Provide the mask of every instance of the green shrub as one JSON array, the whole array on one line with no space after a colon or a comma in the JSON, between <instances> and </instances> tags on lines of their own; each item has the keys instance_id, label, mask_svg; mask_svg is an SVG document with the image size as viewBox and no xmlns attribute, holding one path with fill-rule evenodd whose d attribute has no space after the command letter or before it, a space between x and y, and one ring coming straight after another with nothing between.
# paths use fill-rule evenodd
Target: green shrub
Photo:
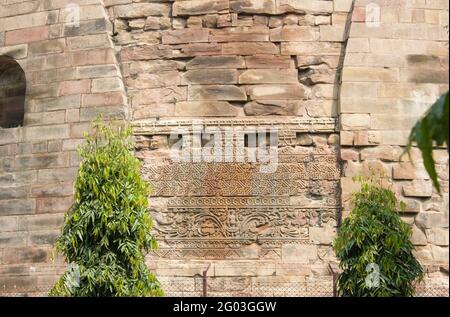
<instances>
[{"instance_id":1,"label":"green shrub","mask_svg":"<svg viewBox=\"0 0 450 317\"><path fill-rule=\"evenodd\" d=\"M340 267L343 271L338 278L337 283L339 296L368 296L373 297L412 296L414 292L414 282L422 279L423 271L421 265L412 254L413 246L410 240L412 232L410 227L401 220L397 211L399 206L403 210L404 204L399 204L393 191L381 185L381 180L377 180L360 178L361 190L353 194L352 199L353 209L348 217L344 220L333 245L337 257L340 261Z\"/></svg>"},{"instance_id":2,"label":"green shrub","mask_svg":"<svg viewBox=\"0 0 450 317\"><path fill-rule=\"evenodd\" d=\"M75 279L71 270L66 271L50 292L50 296L162 296L163 294L158 281L145 264L145 253L157 246L156 241L151 234L152 220L148 212L148 196L150 189L148 184L139 175L140 162L132 154L131 127L122 125L108 126L97 120L94 124L94 132L79 149L81 164L75 185L75 201L66 215L62 234L56 241L56 251L64 255L66 262L76 266L79 283L74 284Z\"/></svg>"}]
</instances>

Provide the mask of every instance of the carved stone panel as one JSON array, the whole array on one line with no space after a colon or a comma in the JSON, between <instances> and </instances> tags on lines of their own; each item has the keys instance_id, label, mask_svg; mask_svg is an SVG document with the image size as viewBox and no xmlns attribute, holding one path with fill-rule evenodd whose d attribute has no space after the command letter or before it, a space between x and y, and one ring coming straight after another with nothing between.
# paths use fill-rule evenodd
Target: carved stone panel
<instances>
[{"instance_id":1,"label":"carved stone panel","mask_svg":"<svg viewBox=\"0 0 450 317\"><path fill-rule=\"evenodd\" d=\"M338 217L340 167L338 162L336 145L329 141L334 125L316 132L310 132L311 126L326 124L322 121L302 123L297 118L293 123L286 122L274 125L277 131L276 169L268 172L260 168L265 162L242 160L229 160L220 162L188 161L177 161L170 146L168 124L159 123L159 127L153 123L147 126L141 124L137 129L138 149L136 154L142 161L142 173L152 186L153 190L150 198L152 215L155 220L154 231L159 242L159 249L154 252L156 256L169 259L283 259L283 245L312 245L309 232L312 227L332 228L336 226ZM192 140L193 130L185 129L187 134L180 137ZM261 128L261 122L249 121L243 127L247 128L253 124ZM302 142L306 133L311 142ZM224 126L224 122L214 122L215 126ZM248 144L241 153L248 154ZM232 144L236 146L237 138L233 138Z\"/></svg>"}]
</instances>

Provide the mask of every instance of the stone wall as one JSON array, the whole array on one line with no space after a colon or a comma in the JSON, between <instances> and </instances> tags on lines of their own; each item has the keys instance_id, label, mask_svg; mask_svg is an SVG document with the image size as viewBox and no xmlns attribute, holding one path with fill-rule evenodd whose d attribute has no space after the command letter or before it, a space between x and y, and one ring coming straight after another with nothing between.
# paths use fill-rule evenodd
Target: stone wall
<instances>
[{"instance_id":1,"label":"stone wall","mask_svg":"<svg viewBox=\"0 0 450 317\"><path fill-rule=\"evenodd\" d=\"M437 164L437 169L442 188L442 197L432 188L432 184L423 166L420 152L414 148L411 162L407 154L400 158L412 127L417 120L441 94L448 91L448 1L442 1L373 1L379 9L367 11L366 7L371 1L356 0L344 63L340 96L341 158L344 162L342 185L342 202L344 210L349 210L348 201L350 192L356 189L351 179L354 175L371 174L370 169L386 174L399 198L408 205L402 218L413 226L412 242L416 245L416 256L427 268L430 276L440 276L443 272L444 280L448 279L448 239L449 235L448 168L448 154L446 149L436 149L434 154ZM381 23L366 23L374 13L374 20Z\"/></svg>"},{"instance_id":2,"label":"stone wall","mask_svg":"<svg viewBox=\"0 0 450 317\"><path fill-rule=\"evenodd\" d=\"M332 280L326 264L335 260L330 244L342 215L349 212L348 194L356 188L350 177L374 168L386 172L400 198L409 204L404 219L413 225L417 255L435 279L448 267L448 199L440 198L432 189L417 152L413 153L416 165L399 159L408 131L413 123L439 94L448 88L448 52L446 36L448 5L445 1L401 0L394 5L382 0L370 1L322 0L297 1L293 0L52 0L32 1L0 0L0 55L12 56L22 67L27 77L24 127L0 129L0 285L9 288L51 284L64 268L63 262L50 262L51 245L59 232L63 214L71 203L73 181L79 162L75 150L91 120L98 114L132 120L137 142L136 155L143 163L142 174L154 187L150 202L160 249L148 256L148 265L155 271L168 293L178 295L198 295L202 289L200 276L207 265L211 295L293 294L314 295L329 294ZM213 139L227 141L231 152L223 151L222 161L204 162L177 162L172 155L174 143L191 145L190 156L207 147L207 140L198 140L199 131L207 126ZM277 170L271 173L264 172L264 163L249 161L255 147L251 140L258 133L265 136L271 134L276 138ZM445 149L436 150L444 193L448 193L448 157ZM73 13L70 2L77 3L81 20L78 26L68 26ZM294 283L299 293L286 292ZM373 28L378 16L381 24Z\"/></svg>"},{"instance_id":3,"label":"stone wall","mask_svg":"<svg viewBox=\"0 0 450 317\"><path fill-rule=\"evenodd\" d=\"M59 260L55 265L50 261L53 241L59 235L64 213L72 203L73 183L79 163L76 147L83 140L83 133L97 113L108 113L120 118L127 117L127 100L112 42L112 25L101 2L97 0L75 1L81 5L80 24L71 26L67 22L72 11L67 5L73 1L66 0L46 1L28 1L0 0L0 55L14 58L25 72L26 80L25 113L23 125L15 128L0 129L0 288L31 288L52 283L61 271ZM2 72L2 81L8 81Z\"/></svg>"},{"instance_id":4,"label":"stone wall","mask_svg":"<svg viewBox=\"0 0 450 317\"><path fill-rule=\"evenodd\" d=\"M115 27L115 42L121 58L121 63L139 142L137 156L143 160L143 174L155 189L150 201L160 248L147 260L161 280L185 294L198 290L194 279L211 263L209 274L210 292L229 295L252 294L253 285L276 284L300 279L305 286L324 276L329 284L328 261L333 258L330 245L339 217L339 193L340 165L338 160L337 109L338 81L337 67L341 61L345 24L350 5L331 1L161 1L155 2L105 1ZM223 162L174 162L170 148L177 140L169 140L175 127L187 130L182 137L189 143L194 143L192 123L219 129L221 141L227 139L234 150L224 155ZM273 173L262 173L260 164L249 162L247 155L252 147L247 145L240 154L237 147L250 133L275 128L278 139L278 169ZM228 138L224 131L228 128L234 132Z\"/></svg>"}]
</instances>

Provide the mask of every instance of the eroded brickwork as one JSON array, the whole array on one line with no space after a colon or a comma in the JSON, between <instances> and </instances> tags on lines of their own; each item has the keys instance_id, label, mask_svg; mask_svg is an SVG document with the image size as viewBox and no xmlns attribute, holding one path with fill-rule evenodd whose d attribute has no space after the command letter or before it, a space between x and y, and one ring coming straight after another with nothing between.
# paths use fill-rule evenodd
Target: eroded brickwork
<instances>
[{"instance_id":1,"label":"eroded brickwork","mask_svg":"<svg viewBox=\"0 0 450 317\"><path fill-rule=\"evenodd\" d=\"M409 204L403 219L413 226L417 255L436 282L448 272L448 199L439 197L433 190L416 151L413 156L418 162L414 165L399 159L410 126L440 93L448 88L448 48L447 43L448 3L439 0L365 1L333 0L73 0L48 0L32 1L0 0L0 54L12 57L22 66L27 78L24 127L0 130L0 286L8 288L51 284L65 266L60 262L50 263L50 249L61 225L63 213L71 204L73 180L79 163L75 150L91 120L98 114L129 119L134 123L137 143L136 156L143 161L142 175L153 185L154 193L149 197L160 249L148 257L148 264L156 273L170 295L199 295L202 290L201 273L209 265L209 290L211 295L331 295L331 278L327 265L335 259L330 245L342 214L347 214L349 193L356 188L350 177L369 171L369 166L382 171L392 180L400 198ZM240 143L244 147L225 154L220 162L175 162L171 148L181 134L192 146L195 123L220 130L245 131L223 137L235 150ZM260 129L271 130L276 131L278 167L274 173L261 173L261 164L247 161L253 146L247 137ZM443 148L436 151L444 193L448 193L448 155ZM73 12L69 3L76 3L81 21L78 25L69 27ZM170 137L175 128L184 130Z\"/></svg>"},{"instance_id":2,"label":"eroded brickwork","mask_svg":"<svg viewBox=\"0 0 450 317\"><path fill-rule=\"evenodd\" d=\"M0 129L0 289L33 289L38 285L48 285L54 282L63 267L61 261L51 262L53 244L60 231L64 213L71 206L73 191L73 182L80 162L75 148L82 142L83 132L89 128L90 122L99 112L122 119L127 117L127 100L111 38L112 26L101 1L93 0L74 1L82 7L78 25L71 25L69 17L72 13L69 0L45 1L26 1L0 0L0 56L7 56L14 59L22 68L26 78L25 111L23 125L14 128ZM10 77L1 72L1 83L11 83Z\"/></svg>"}]
</instances>

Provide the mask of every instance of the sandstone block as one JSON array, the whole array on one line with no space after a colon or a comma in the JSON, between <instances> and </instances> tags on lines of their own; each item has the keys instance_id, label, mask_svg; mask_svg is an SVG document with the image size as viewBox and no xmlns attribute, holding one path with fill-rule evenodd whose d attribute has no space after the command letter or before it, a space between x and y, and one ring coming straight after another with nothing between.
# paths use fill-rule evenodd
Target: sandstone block
<instances>
[{"instance_id":1,"label":"sandstone block","mask_svg":"<svg viewBox=\"0 0 450 317\"><path fill-rule=\"evenodd\" d=\"M121 53L121 57L122 61L139 60L150 60L162 58L170 58L172 55L172 49L168 46L153 44L154 45L149 45L133 46L122 48Z\"/></svg>"},{"instance_id":2,"label":"sandstone block","mask_svg":"<svg viewBox=\"0 0 450 317\"><path fill-rule=\"evenodd\" d=\"M330 245L336 236L336 229L334 228L324 227L326 228L318 227L310 227L309 230L309 238L311 243L315 244L326 245Z\"/></svg>"},{"instance_id":3,"label":"sandstone block","mask_svg":"<svg viewBox=\"0 0 450 317\"><path fill-rule=\"evenodd\" d=\"M316 245L303 245L287 244L282 246L281 251L283 260L294 260L300 262L304 262L309 263L307 262L313 261L317 259L317 254L318 250Z\"/></svg>"},{"instance_id":4,"label":"sandstone block","mask_svg":"<svg viewBox=\"0 0 450 317\"><path fill-rule=\"evenodd\" d=\"M36 169L65 166L68 162L68 158L66 153L47 153L43 154L38 154L21 156L17 156L15 160L15 167L17 170Z\"/></svg>"},{"instance_id":5,"label":"sandstone block","mask_svg":"<svg viewBox=\"0 0 450 317\"><path fill-rule=\"evenodd\" d=\"M8 264L29 263L35 263L46 262L50 256L50 252L46 248L34 247L22 247L18 248L8 248L3 251L3 264Z\"/></svg>"},{"instance_id":6,"label":"sandstone block","mask_svg":"<svg viewBox=\"0 0 450 317\"><path fill-rule=\"evenodd\" d=\"M30 214L34 213L36 203L34 199L9 199L7 200L0 200L0 213L3 215L19 215Z\"/></svg>"},{"instance_id":7,"label":"sandstone block","mask_svg":"<svg viewBox=\"0 0 450 317\"><path fill-rule=\"evenodd\" d=\"M193 85L189 87L189 100L209 100L240 101L244 101L248 99L244 90L236 86L230 85Z\"/></svg>"},{"instance_id":8,"label":"sandstone block","mask_svg":"<svg viewBox=\"0 0 450 317\"><path fill-rule=\"evenodd\" d=\"M63 35L66 37L80 36L84 35L93 34L105 33L112 34L112 25L110 21L105 18L96 19L83 21L80 21L79 26L72 26L64 23Z\"/></svg>"},{"instance_id":9,"label":"sandstone block","mask_svg":"<svg viewBox=\"0 0 450 317\"><path fill-rule=\"evenodd\" d=\"M72 204L73 200L73 196L69 196L67 197L52 197L38 198L36 202L36 213L51 213L64 212L68 210Z\"/></svg>"},{"instance_id":10,"label":"sandstone block","mask_svg":"<svg viewBox=\"0 0 450 317\"><path fill-rule=\"evenodd\" d=\"M243 72L239 77L239 83L242 84L293 84L298 83L298 74L297 70L284 70L262 69L251 69Z\"/></svg>"},{"instance_id":11,"label":"sandstone block","mask_svg":"<svg viewBox=\"0 0 450 317\"><path fill-rule=\"evenodd\" d=\"M441 228L447 228L448 226L448 212L447 214L439 212L421 212L416 216L415 221L416 225L420 228L424 229Z\"/></svg>"},{"instance_id":12,"label":"sandstone block","mask_svg":"<svg viewBox=\"0 0 450 317\"><path fill-rule=\"evenodd\" d=\"M91 81L88 79L83 79L85 80L67 81L61 82L59 86L58 94L62 96L69 95L81 94L90 92Z\"/></svg>"},{"instance_id":13,"label":"sandstone block","mask_svg":"<svg viewBox=\"0 0 450 317\"><path fill-rule=\"evenodd\" d=\"M333 2L329 1L323 1L317 0L307 1L285 0L277 0L277 14L290 13L288 12L299 13L305 13L324 14L333 12Z\"/></svg>"},{"instance_id":14,"label":"sandstone block","mask_svg":"<svg viewBox=\"0 0 450 317\"><path fill-rule=\"evenodd\" d=\"M359 160L359 152L353 150L347 149L341 149L340 155L342 160L346 161L350 160L355 161ZM342 140L341 142L342 145ZM341 138L342 139L342 135Z\"/></svg>"},{"instance_id":15,"label":"sandstone block","mask_svg":"<svg viewBox=\"0 0 450 317\"><path fill-rule=\"evenodd\" d=\"M342 114L341 117L341 124L343 129L346 130L362 130L369 129L370 127L370 115L366 114Z\"/></svg>"},{"instance_id":16,"label":"sandstone block","mask_svg":"<svg viewBox=\"0 0 450 317\"><path fill-rule=\"evenodd\" d=\"M18 230L18 217L0 217L0 232L14 232Z\"/></svg>"},{"instance_id":17,"label":"sandstone block","mask_svg":"<svg viewBox=\"0 0 450 317\"><path fill-rule=\"evenodd\" d=\"M255 27L245 28L241 27L237 28L215 29L211 30L211 34L209 38L210 42L263 42L269 41L269 28L262 26Z\"/></svg>"},{"instance_id":18,"label":"sandstone block","mask_svg":"<svg viewBox=\"0 0 450 317\"><path fill-rule=\"evenodd\" d=\"M247 92L250 96L250 100L293 100L306 99L307 93L307 89L302 85L298 84L296 85L266 85L248 86Z\"/></svg>"},{"instance_id":19,"label":"sandstone block","mask_svg":"<svg viewBox=\"0 0 450 317\"><path fill-rule=\"evenodd\" d=\"M449 249L446 245L446 247L437 246L433 245L431 247L433 258L433 259L435 262L446 263L448 264L449 258Z\"/></svg>"},{"instance_id":20,"label":"sandstone block","mask_svg":"<svg viewBox=\"0 0 450 317\"><path fill-rule=\"evenodd\" d=\"M23 129L24 134L23 136L24 140L29 141L49 140L67 138L69 135L69 129L68 125L61 125L41 126L27 127Z\"/></svg>"},{"instance_id":21,"label":"sandstone block","mask_svg":"<svg viewBox=\"0 0 450 317\"><path fill-rule=\"evenodd\" d=\"M226 69L197 69L193 70L190 70L184 73L182 83L187 84L236 84L238 81L238 74L236 70Z\"/></svg>"},{"instance_id":22,"label":"sandstone block","mask_svg":"<svg viewBox=\"0 0 450 317\"><path fill-rule=\"evenodd\" d=\"M76 51L72 54L73 61L72 62L73 66L92 65L108 64L112 64L116 63L114 52L112 49L94 49L90 50ZM60 61L54 61L57 63L63 63ZM146 55L142 58L145 59Z\"/></svg>"},{"instance_id":23,"label":"sandstone block","mask_svg":"<svg viewBox=\"0 0 450 317\"><path fill-rule=\"evenodd\" d=\"M104 92L106 93L91 94L87 94L83 95L82 102L82 107L101 106L118 106L125 105L126 101L124 93L120 92Z\"/></svg>"},{"instance_id":24,"label":"sandstone block","mask_svg":"<svg viewBox=\"0 0 450 317\"><path fill-rule=\"evenodd\" d=\"M237 13L263 14L276 14L276 7L275 0L254 0L250 1L246 0L231 0L230 5L231 10Z\"/></svg>"},{"instance_id":25,"label":"sandstone block","mask_svg":"<svg viewBox=\"0 0 450 317\"><path fill-rule=\"evenodd\" d=\"M243 58L238 56L198 56L189 61L186 65L186 69L190 70L191 69L205 69L212 68L216 69L219 68L230 69L237 68L237 69L241 68L245 68L245 63Z\"/></svg>"},{"instance_id":26,"label":"sandstone block","mask_svg":"<svg viewBox=\"0 0 450 317\"><path fill-rule=\"evenodd\" d=\"M412 231L411 242L415 245L427 245L427 238L424 232L420 229L414 225L413 224Z\"/></svg>"},{"instance_id":27,"label":"sandstone block","mask_svg":"<svg viewBox=\"0 0 450 317\"><path fill-rule=\"evenodd\" d=\"M199 15L216 13L220 13L229 9L229 0L194 0L190 1L176 1L173 5L173 16L184 16Z\"/></svg>"},{"instance_id":28,"label":"sandstone block","mask_svg":"<svg viewBox=\"0 0 450 317\"><path fill-rule=\"evenodd\" d=\"M69 181L73 181L75 178L77 174L78 168L58 168L54 169L47 169L39 170L38 173L38 181L41 182L50 182Z\"/></svg>"},{"instance_id":29,"label":"sandstone block","mask_svg":"<svg viewBox=\"0 0 450 317\"><path fill-rule=\"evenodd\" d=\"M245 61L247 68L252 69L286 69L290 68L291 62L290 57L286 56L264 55L254 55L252 56L246 56Z\"/></svg>"},{"instance_id":30,"label":"sandstone block","mask_svg":"<svg viewBox=\"0 0 450 317\"><path fill-rule=\"evenodd\" d=\"M29 195L29 186L14 186L12 187L1 188L0 193L0 200L7 199L14 199L23 198Z\"/></svg>"},{"instance_id":31,"label":"sandstone block","mask_svg":"<svg viewBox=\"0 0 450 317\"><path fill-rule=\"evenodd\" d=\"M412 180L416 178L415 168L412 163L408 162L406 163L399 163L394 165L393 168L393 179L398 180Z\"/></svg>"},{"instance_id":32,"label":"sandstone block","mask_svg":"<svg viewBox=\"0 0 450 317\"><path fill-rule=\"evenodd\" d=\"M150 16L168 16L170 11L170 4L166 3L135 3L131 4L114 6L114 13L115 17L120 18L128 18L126 19L134 18L138 18Z\"/></svg>"},{"instance_id":33,"label":"sandstone block","mask_svg":"<svg viewBox=\"0 0 450 317\"><path fill-rule=\"evenodd\" d=\"M428 243L440 246L448 246L449 242L449 232L448 228L444 229L445 228L434 228L430 229L425 229L426 236Z\"/></svg>"},{"instance_id":34,"label":"sandstone block","mask_svg":"<svg viewBox=\"0 0 450 317\"><path fill-rule=\"evenodd\" d=\"M7 46L25 43L29 43L34 42L47 40L49 37L49 26L37 26L37 27L21 29L9 31L5 33L5 45Z\"/></svg>"},{"instance_id":35,"label":"sandstone block","mask_svg":"<svg viewBox=\"0 0 450 317\"><path fill-rule=\"evenodd\" d=\"M323 25L321 26L320 27L320 41L339 42L344 42L345 40L345 27L343 26L337 26Z\"/></svg>"},{"instance_id":36,"label":"sandstone block","mask_svg":"<svg viewBox=\"0 0 450 317\"><path fill-rule=\"evenodd\" d=\"M284 116L296 116L298 112L299 107L299 103L296 101L282 101L258 100L260 101L255 101L247 103L244 107L244 111L246 115L251 116L279 115Z\"/></svg>"},{"instance_id":37,"label":"sandstone block","mask_svg":"<svg viewBox=\"0 0 450 317\"><path fill-rule=\"evenodd\" d=\"M176 103L175 110L175 115L183 117L196 117L200 116L219 117L224 117L237 116L239 112L237 108L231 105L230 103L222 101L192 101L188 102L180 102Z\"/></svg>"},{"instance_id":38,"label":"sandstone block","mask_svg":"<svg viewBox=\"0 0 450 317\"><path fill-rule=\"evenodd\" d=\"M279 54L279 49L274 43L266 42L252 42L248 43L242 42L234 42L230 43L223 43L222 50L223 54L230 55L244 55L267 54L272 54L276 55Z\"/></svg>"},{"instance_id":39,"label":"sandstone block","mask_svg":"<svg viewBox=\"0 0 450 317\"><path fill-rule=\"evenodd\" d=\"M334 5L334 11L339 12L349 12L352 4L352 0L335 0L333 1Z\"/></svg>"},{"instance_id":40,"label":"sandstone block","mask_svg":"<svg viewBox=\"0 0 450 317\"><path fill-rule=\"evenodd\" d=\"M34 215L19 217L19 221L18 225L19 227L18 231L35 231L48 230L59 229L63 223L64 219L64 214L60 213L61 214L46 214Z\"/></svg>"},{"instance_id":41,"label":"sandstone block","mask_svg":"<svg viewBox=\"0 0 450 317\"><path fill-rule=\"evenodd\" d=\"M178 30L167 30L162 33L162 44L174 44L191 43L208 42L209 30L205 29L182 29Z\"/></svg>"},{"instance_id":42,"label":"sandstone block","mask_svg":"<svg viewBox=\"0 0 450 317\"><path fill-rule=\"evenodd\" d=\"M92 82L92 92L95 93L111 92L116 91L122 91L124 90L124 86L122 81L121 78L115 77L111 77L113 78L103 78L93 79Z\"/></svg>"},{"instance_id":43,"label":"sandstone block","mask_svg":"<svg viewBox=\"0 0 450 317\"><path fill-rule=\"evenodd\" d=\"M341 43L319 42L295 42L287 43L283 42L281 45L281 54L284 55L339 55L341 50Z\"/></svg>"},{"instance_id":44,"label":"sandstone block","mask_svg":"<svg viewBox=\"0 0 450 317\"><path fill-rule=\"evenodd\" d=\"M415 180L406 185L403 185L403 192L404 196L409 197L431 197L432 195L432 185L430 181Z\"/></svg>"},{"instance_id":45,"label":"sandstone block","mask_svg":"<svg viewBox=\"0 0 450 317\"><path fill-rule=\"evenodd\" d=\"M196 56L203 56L220 55L223 53L222 50L222 45L217 43L191 43L181 47L181 56L189 57Z\"/></svg>"},{"instance_id":46,"label":"sandstone block","mask_svg":"<svg viewBox=\"0 0 450 317\"><path fill-rule=\"evenodd\" d=\"M45 197L64 196L68 196L72 195L74 191L73 184L72 182L57 182L59 183L41 184L37 185L33 185L31 189L31 197Z\"/></svg>"},{"instance_id":47,"label":"sandstone block","mask_svg":"<svg viewBox=\"0 0 450 317\"><path fill-rule=\"evenodd\" d=\"M345 67L343 70L343 76L342 80L350 82L377 82L375 81L384 82L399 82L399 73L398 69L391 69L371 67Z\"/></svg>"},{"instance_id":48,"label":"sandstone block","mask_svg":"<svg viewBox=\"0 0 450 317\"><path fill-rule=\"evenodd\" d=\"M286 26L286 27L271 29L270 32L270 40L274 42L295 42L310 41L314 41L318 39L319 35L315 28L307 26Z\"/></svg>"},{"instance_id":49,"label":"sandstone block","mask_svg":"<svg viewBox=\"0 0 450 317\"><path fill-rule=\"evenodd\" d=\"M120 71L117 65L111 64L109 65L108 64L104 65L86 66L77 67L76 77L79 79L95 78L106 77L120 76Z\"/></svg>"},{"instance_id":50,"label":"sandstone block","mask_svg":"<svg viewBox=\"0 0 450 317\"><path fill-rule=\"evenodd\" d=\"M80 108L80 121L91 121L96 119L99 115L106 119L125 119L128 113L126 108L119 106L101 106L103 107L98 107Z\"/></svg>"}]
</instances>

